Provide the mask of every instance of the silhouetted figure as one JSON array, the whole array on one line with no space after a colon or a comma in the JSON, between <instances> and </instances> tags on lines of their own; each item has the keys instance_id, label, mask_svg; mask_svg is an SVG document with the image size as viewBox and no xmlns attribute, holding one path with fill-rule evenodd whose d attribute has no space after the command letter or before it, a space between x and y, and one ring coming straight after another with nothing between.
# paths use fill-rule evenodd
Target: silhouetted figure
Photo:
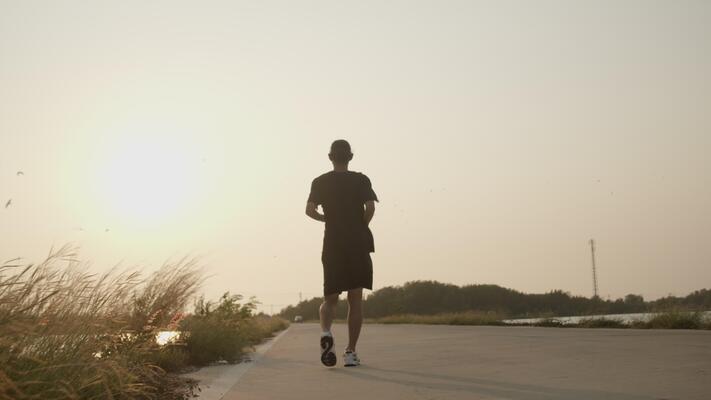
<instances>
[{"instance_id":1,"label":"silhouetted figure","mask_svg":"<svg viewBox=\"0 0 711 400\"><path fill-rule=\"evenodd\" d=\"M337 361L333 351L334 341L330 330L340 292L347 291L349 308L348 315L349 341L344 354L344 366L355 366L361 364L355 351L362 324L362 288L372 289L372 264L370 253L375 251L373 236L368 226L374 214L374 202L378 200L366 175L348 170L348 164L353 157L349 143L344 140L335 140L331 146L329 157L333 164L333 170L318 177L313 180L306 208L306 214L315 220L325 222L322 258L324 278L324 301L320 308L320 320L322 331L320 342L322 351L321 356L322 363L327 366L334 366ZM317 208L320 204L324 214L319 213Z\"/></svg>"}]
</instances>

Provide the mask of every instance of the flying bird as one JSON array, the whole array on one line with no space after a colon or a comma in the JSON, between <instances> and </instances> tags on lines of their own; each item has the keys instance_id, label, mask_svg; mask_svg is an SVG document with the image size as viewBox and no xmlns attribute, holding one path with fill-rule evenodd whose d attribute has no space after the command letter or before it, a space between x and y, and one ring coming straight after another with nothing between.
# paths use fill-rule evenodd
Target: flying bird
<instances>
[{"instance_id":1,"label":"flying bird","mask_svg":"<svg viewBox=\"0 0 711 400\"><path fill-rule=\"evenodd\" d=\"M7 208L11 205L12 201L12 199L8 199L5 205L5 208Z\"/></svg>"},{"instance_id":2,"label":"flying bird","mask_svg":"<svg viewBox=\"0 0 711 400\"><path fill-rule=\"evenodd\" d=\"M110 230L111 229L107 228L106 227L105 232L109 232Z\"/></svg>"},{"instance_id":3,"label":"flying bird","mask_svg":"<svg viewBox=\"0 0 711 400\"><path fill-rule=\"evenodd\" d=\"M22 171L17 171L16 175L19 176L24 176L24 172Z\"/></svg>"}]
</instances>

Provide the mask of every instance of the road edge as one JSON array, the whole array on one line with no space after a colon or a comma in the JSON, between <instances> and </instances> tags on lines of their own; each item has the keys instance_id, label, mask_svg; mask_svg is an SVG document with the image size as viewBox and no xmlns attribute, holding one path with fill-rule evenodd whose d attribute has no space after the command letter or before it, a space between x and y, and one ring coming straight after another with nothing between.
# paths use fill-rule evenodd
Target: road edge
<instances>
[{"instance_id":1,"label":"road edge","mask_svg":"<svg viewBox=\"0 0 711 400\"><path fill-rule=\"evenodd\" d=\"M255 347L255 351L250 353L251 357L249 362L241 362L237 364L227 365L208 366L202 368L197 371L182 375L182 376L198 380L200 388L196 398L203 400L221 400L227 392L238 383L241 378L254 364L258 363L261 359L281 337L289 331L290 327L287 328L274 337Z\"/></svg>"}]
</instances>

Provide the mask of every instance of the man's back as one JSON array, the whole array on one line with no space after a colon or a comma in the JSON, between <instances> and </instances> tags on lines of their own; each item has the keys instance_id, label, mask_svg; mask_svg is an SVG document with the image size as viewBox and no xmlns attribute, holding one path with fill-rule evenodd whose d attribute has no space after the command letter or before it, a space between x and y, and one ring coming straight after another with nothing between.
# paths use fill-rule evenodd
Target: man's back
<instances>
[{"instance_id":1,"label":"man's back","mask_svg":"<svg viewBox=\"0 0 711 400\"><path fill-rule=\"evenodd\" d=\"M374 251L372 235L363 217L363 206L366 201L377 200L368 177L361 173L350 171L331 171L313 179L309 201L322 206L325 217L325 227L324 250L363 252L370 252Z\"/></svg>"}]
</instances>

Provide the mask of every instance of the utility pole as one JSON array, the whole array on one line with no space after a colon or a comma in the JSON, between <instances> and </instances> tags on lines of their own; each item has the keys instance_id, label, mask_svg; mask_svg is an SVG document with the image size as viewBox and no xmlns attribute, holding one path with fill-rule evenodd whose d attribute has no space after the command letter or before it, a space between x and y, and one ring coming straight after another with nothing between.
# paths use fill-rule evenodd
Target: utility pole
<instances>
[{"instance_id":1,"label":"utility pole","mask_svg":"<svg viewBox=\"0 0 711 400\"><path fill-rule=\"evenodd\" d=\"M592 260L592 266L593 286L594 294L593 298L598 298L598 286L596 269L595 252L595 243L594 239L591 239L589 243L590 243Z\"/></svg>"},{"instance_id":2,"label":"utility pole","mask_svg":"<svg viewBox=\"0 0 711 400\"><path fill-rule=\"evenodd\" d=\"M299 292L299 302L300 304L303 300L302 299L302 292Z\"/></svg>"}]
</instances>

